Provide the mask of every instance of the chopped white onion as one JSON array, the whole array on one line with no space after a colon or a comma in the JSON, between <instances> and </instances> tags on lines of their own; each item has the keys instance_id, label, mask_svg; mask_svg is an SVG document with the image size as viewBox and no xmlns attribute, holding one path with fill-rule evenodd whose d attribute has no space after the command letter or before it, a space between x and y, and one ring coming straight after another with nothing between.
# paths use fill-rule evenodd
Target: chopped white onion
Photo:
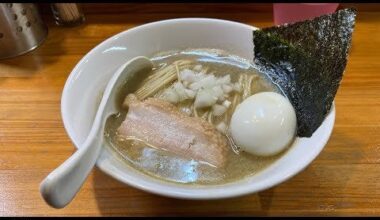
<instances>
[{"instance_id":1,"label":"chopped white onion","mask_svg":"<svg viewBox=\"0 0 380 220\"><path fill-rule=\"evenodd\" d=\"M195 81L199 81L206 77L207 75L205 73L201 72L202 73L197 73L195 76Z\"/></svg>"},{"instance_id":2,"label":"chopped white onion","mask_svg":"<svg viewBox=\"0 0 380 220\"><path fill-rule=\"evenodd\" d=\"M239 92L243 89L239 83L231 83L231 78L229 74L219 77L218 77L211 73L206 74L203 72L199 72L204 70L201 64L194 66L193 70L187 69L182 70L179 75L180 79L169 88L165 90L161 97L172 103L177 103L189 99L195 99L194 104L195 108L213 107L214 116L218 116L223 114L231 104L227 99L232 91L237 91Z\"/></svg>"},{"instance_id":3,"label":"chopped white onion","mask_svg":"<svg viewBox=\"0 0 380 220\"><path fill-rule=\"evenodd\" d=\"M227 126L224 122L220 122L216 127L217 130L222 133L225 134L227 130Z\"/></svg>"},{"instance_id":4,"label":"chopped white onion","mask_svg":"<svg viewBox=\"0 0 380 220\"><path fill-rule=\"evenodd\" d=\"M228 94L229 93L232 91L233 91L234 88L233 87L231 84L223 84L222 86L223 92Z\"/></svg>"},{"instance_id":5,"label":"chopped white onion","mask_svg":"<svg viewBox=\"0 0 380 220\"><path fill-rule=\"evenodd\" d=\"M214 75L207 75L207 76L200 80L191 84L189 87L190 89L194 90L198 90L204 88L210 88L214 86L215 84L216 79Z\"/></svg>"},{"instance_id":6,"label":"chopped white onion","mask_svg":"<svg viewBox=\"0 0 380 220\"><path fill-rule=\"evenodd\" d=\"M241 92L242 91L242 87L237 81L234 85L233 83L233 87L236 92Z\"/></svg>"},{"instance_id":7,"label":"chopped white onion","mask_svg":"<svg viewBox=\"0 0 380 220\"><path fill-rule=\"evenodd\" d=\"M179 101L183 101L189 98L186 93L185 91L186 89L181 83L177 82L173 84L173 88L175 92L176 92L179 98Z\"/></svg>"},{"instance_id":8,"label":"chopped white onion","mask_svg":"<svg viewBox=\"0 0 380 220\"><path fill-rule=\"evenodd\" d=\"M194 106L195 108L199 108L208 107L214 105L217 101L218 98L215 96L212 89L206 88L208 89L205 89L199 90L197 94L195 99Z\"/></svg>"},{"instance_id":9,"label":"chopped white onion","mask_svg":"<svg viewBox=\"0 0 380 220\"><path fill-rule=\"evenodd\" d=\"M224 99L224 93L221 87L222 86L216 86L211 89L215 92L215 94L219 99L219 97L223 97Z\"/></svg>"},{"instance_id":10,"label":"chopped white onion","mask_svg":"<svg viewBox=\"0 0 380 220\"><path fill-rule=\"evenodd\" d=\"M171 88L169 88L165 90L161 96L163 99L169 102L174 104L179 102L179 97L177 93Z\"/></svg>"},{"instance_id":11,"label":"chopped white onion","mask_svg":"<svg viewBox=\"0 0 380 220\"><path fill-rule=\"evenodd\" d=\"M229 84L231 81L230 75L226 75L222 77L217 79L217 84L221 85L225 84Z\"/></svg>"},{"instance_id":12,"label":"chopped white onion","mask_svg":"<svg viewBox=\"0 0 380 220\"><path fill-rule=\"evenodd\" d=\"M219 96L217 101L219 102L223 102L225 100L225 96L223 95L224 96Z\"/></svg>"},{"instance_id":13,"label":"chopped white onion","mask_svg":"<svg viewBox=\"0 0 380 220\"><path fill-rule=\"evenodd\" d=\"M227 100L226 100L221 104L227 108L229 108L229 107L231 104L231 102Z\"/></svg>"},{"instance_id":14,"label":"chopped white onion","mask_svg":"<svg viewBox=\"0 0 380 220\"><path fill-rule=\"evenodd\" d=\"M192 90L188 89L185 89L185 92L188 98L193 99L195 98L196 92Z\"/></svg>"},{"instance_id":15,"label":"chopped white onion","mask_svg":"<svg viewBox=\"0 0 380 220\"><path fill-rule=\"evenodd\" d=\"M212 108L213 114L215 116L220 116L222 115L226 112L227 108L225 106L217 104L214 104Z\"/></svg>"},{"instance_id":16,"label":"chopped white onion","mask_svg":"<svg viewBox=\"0 0 380 220\"><path fill-rule=\"evenodd\" d=\"M181 71L180 74L180 78L182 81L193 82L196 80L196 76L194 72L193 71L188 69L185 69Z\"/></svg>"}]
</instances>

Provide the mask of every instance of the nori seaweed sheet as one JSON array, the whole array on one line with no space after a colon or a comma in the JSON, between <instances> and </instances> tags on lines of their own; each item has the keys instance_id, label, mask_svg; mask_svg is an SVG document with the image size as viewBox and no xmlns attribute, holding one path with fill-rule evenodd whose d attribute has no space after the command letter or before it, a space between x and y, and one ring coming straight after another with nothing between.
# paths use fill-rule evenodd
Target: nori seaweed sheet
<instances>
[{"instance_id":1,"label":"nori seaweed sheet","mask_svg":"<svg viewBox=\"0 0 380 220\"><path fill-rule=\"evenodd\" d=\"M310 137L321 124L329 112L344 72L346 65L355 21L356 9L346 9L340 10L332 14L324 15L313 19L295 23L271 27L253 31L254 55L254 62L258 69L268 75L274 83L278 85L289 99L295 109L297 118L297 135L301 137Z\"/></svg>"}]
</instances>

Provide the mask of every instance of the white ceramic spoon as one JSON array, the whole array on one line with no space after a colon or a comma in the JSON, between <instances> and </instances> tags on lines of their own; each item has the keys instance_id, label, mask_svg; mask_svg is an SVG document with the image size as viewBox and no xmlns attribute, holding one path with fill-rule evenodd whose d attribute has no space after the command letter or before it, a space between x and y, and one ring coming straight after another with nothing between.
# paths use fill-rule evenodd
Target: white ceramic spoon
<instances>
[{"instance_id":1,"label":"white ceramic spoon","mask_svg":"<svg viewBox=\"0 0 380 220\"><path fill-rule=\"evenodd\" d=\"M108 117L119 112L121 104L118 98L118 93L127 80L129 79L139 72L149 71L153 68L153 64L147 57L136 57L120 67L110 80L105 90L88 137L79 149L68 159L45 178L40 186L40 192L45 201L51 206L55 208L63 208L71 201L79 190L85 180L95 164L98 157L101 151L103 140L105 123Z\"/></svg>"}]
</instances>

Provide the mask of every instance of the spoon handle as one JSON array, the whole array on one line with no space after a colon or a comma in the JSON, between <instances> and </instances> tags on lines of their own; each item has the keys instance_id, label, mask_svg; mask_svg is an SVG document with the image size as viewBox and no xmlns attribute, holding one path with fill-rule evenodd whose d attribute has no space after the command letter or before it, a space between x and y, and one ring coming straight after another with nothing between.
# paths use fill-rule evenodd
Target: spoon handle
<instances>
[{"instance_id":1,"label":"spoon handle","mask_svg":"<svg viewBox=\"0 0 380 220\"><path fill-rule=\"evenodd\" d=\"M118 91L124 84L127 79L135 74L140 73L142 70L151 71L153 67L153 63L148 58L141 56L132 59L120 67L110 80L107 85L100 103L90 132L85 142L72 156L46 177L42 182L40 186L40 192L46 203L55 208L62 208L72 201L72 200L84 182L96 162L102 148L103 141L104 137L103 133L106 121L109 116L118 112L118 106L116 96Z\"/></svg>"},{"instance_id":2,"label":"spoon handle","mask_svg":"<svg viewBox=\"0 0 380 220\"><path fill-rule=\"evenodd\" d=\"M96 126L95 124L84 144L68 159L46 177L40 185L40 192L46 203L55 208L63 208L72 200L82 185L95 164L101 149L101 146L103 142L103 135L98 132L103 130L102 126Z\"/></svg>"}]
</instances>

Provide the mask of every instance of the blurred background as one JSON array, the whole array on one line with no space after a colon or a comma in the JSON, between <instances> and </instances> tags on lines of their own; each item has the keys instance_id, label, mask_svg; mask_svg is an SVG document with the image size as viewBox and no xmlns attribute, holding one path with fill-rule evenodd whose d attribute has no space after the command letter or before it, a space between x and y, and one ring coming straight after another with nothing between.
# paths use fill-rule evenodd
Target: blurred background
<instances>
[{"instance_id":1,"label":"blurred background","mask_svg":"<svg viewBox=\"0 0 380 220\"><path fill-rule=\"evenodd\" d=\"M100 3L81 3L84 13L88 14L101 13L120 13L135 12L170 13L186 13L190 14L189 5L191 5L191 13L209 13L226 12L227 8L229 13L248 12L273 12L273 3L225 3L221 4L209 3L138 3L106 3L108 4ZM380 11L380 4L376 3L340 3L338 8L355 7L359 10L368 11ZM40 4L43 13L47 14L51 13L49 4Z\"/></svg>"},{"instance_id":2,"label":"blurred background","mask_svg":"<svg viewBox=\"0 0 380 220\"><path fill-rule=\"evenodd\" d=\"M220 4L210 3L109 3L33 3L20 4L14 3L2 3L0 6L1 15L0 13L0 59L15 57L26 53L33 50L41 45L48 36L49 29L55 26L70 27L82 26L85 27L87 23L97 23L101 24L116 23L147 23L159 20L183 17L205 17L226 19L245 23L257 14L257 18L267 22L271 25L278 25L286 23L290 23L313 18L325 14L332 13L337 10L342 8L353 7L361 11L380 11L380 4L338 3L292 3L288 4L280 3L275 4L269 3L224 3Z\"/></svg>"}]
</instances>

